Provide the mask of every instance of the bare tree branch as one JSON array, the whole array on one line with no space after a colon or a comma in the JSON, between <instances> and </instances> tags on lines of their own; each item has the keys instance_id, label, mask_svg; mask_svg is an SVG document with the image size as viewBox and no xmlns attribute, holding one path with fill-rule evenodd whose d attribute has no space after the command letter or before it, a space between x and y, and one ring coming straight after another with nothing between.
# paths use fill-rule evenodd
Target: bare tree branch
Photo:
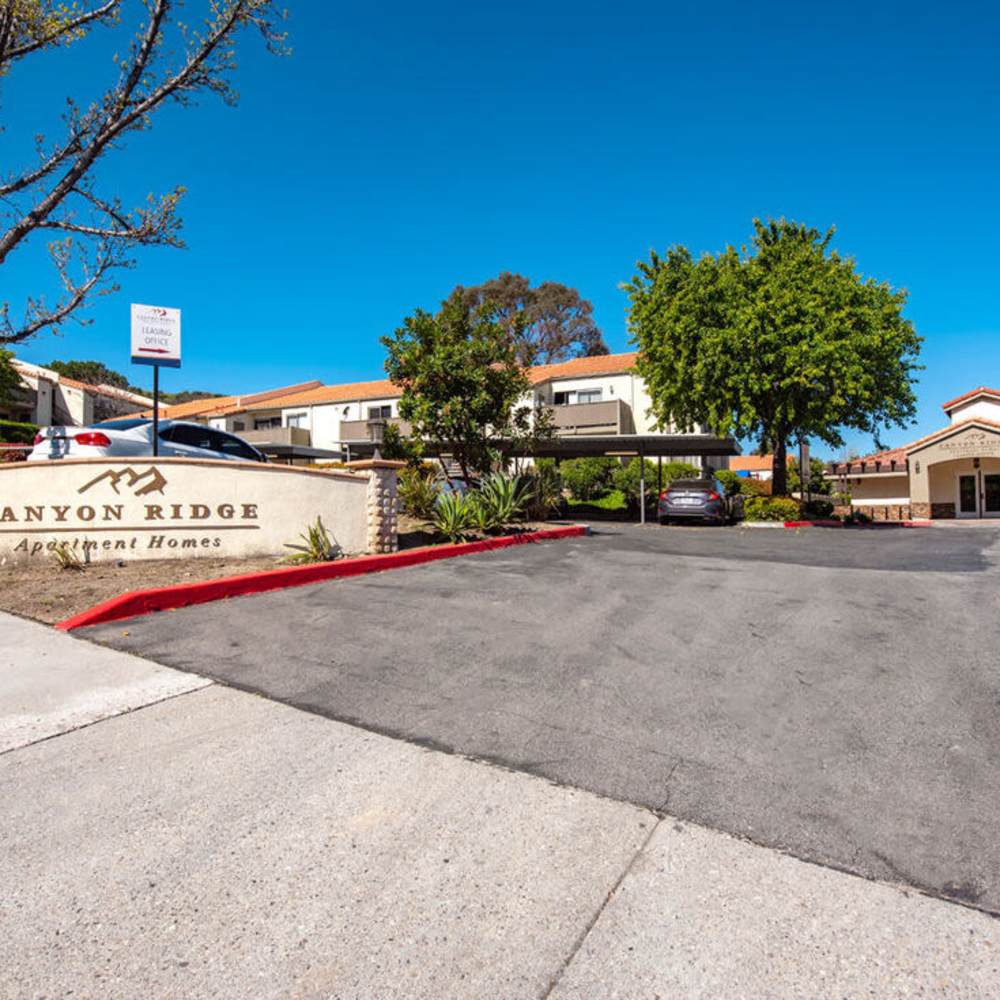
<instances>
[{"instance_id":1,"label":"bare tree branch","mask_svg":"<svg viewBox=\"0 0 1000 1000\"><path fill-rule=\"evenodd\" d=\"M143 0L149 14L119 67L118 81L88 105L69 102L63 139L47 149L39 136L37 164L6 178L0 186L0 265L36 231L58 231L78 239L75 252L86 274L75 281L69 277L71 252L62 250L54 259L65 294L59 305L47 309L41 299L28 297L23 324L11 320L9 303L0 304L0 343L21 341L46 326L57 327L97 291L111 269L130 266L129 250L150 245L182 246L176 212L183 187L154 200L142 209L124 211L118 198L99 198L88 181L96 164L130 132L147 129L156 110L171 99L186 105L197 92L215 93L231 104L236 101L228 79L235 66L234 36L244 27L256 27L271 51L282 52L285 35L277 30L273 0L205 0L209 14L200 33L174 22L183 49L179 65L169 68L167 33L180 0ZM14 59L56 44L74 42L97 24L119 15L120 0L109 0L80 13L48 0L0 0L0 74Z\"/></svg>"}]
</instances>

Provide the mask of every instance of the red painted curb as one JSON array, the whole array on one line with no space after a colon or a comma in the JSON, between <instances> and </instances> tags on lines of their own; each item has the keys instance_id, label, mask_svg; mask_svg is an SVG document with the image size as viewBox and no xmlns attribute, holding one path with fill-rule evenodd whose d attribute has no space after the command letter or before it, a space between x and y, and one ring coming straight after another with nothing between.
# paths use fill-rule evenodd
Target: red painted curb
<instances>
[{"instance_id":1,"label":"red painted curb","mask_svg":"<svg viewBox=\"0 0 1000 1000\"><path fill-rule=\"evenodd\" d=\"M64 631L222 599L410 566L467 554L477 553L545 540L582 536L590 533L588 525L572 525L464 543L450 544L279 569L124 593L58 623L53 627Z\"/></svg>"},{"instance_id":2,"label":"red painted curb","mask_svg":"<svg viewBox=\"0 0 1000 1000\"><path fill-rule=\"evenodd\" d=\"M785 528L820 527L832 527L847 528L851 527L872 528L907 528L930 527L932 523L928 520L922 521L896 521L847 523L835 520L810 520L808 521L786 521L782 523Z\"/></svg>"}]
</instances>

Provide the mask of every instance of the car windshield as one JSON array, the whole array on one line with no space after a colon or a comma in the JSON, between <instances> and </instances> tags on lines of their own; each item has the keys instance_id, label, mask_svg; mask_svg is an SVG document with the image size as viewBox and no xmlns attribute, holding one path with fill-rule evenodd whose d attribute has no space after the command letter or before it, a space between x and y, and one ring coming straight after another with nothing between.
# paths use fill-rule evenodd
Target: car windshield
<instances>
[{"instance_id":1,"label":"car windshield","mask_svg":"<svg viewBox=\"0 0 1000 1000\"><path fill-rule=\"evenodd\" d=\"M123 419L104 421L98 426L105 428L116 430L127 430L151 423L148 418L123 418Z\"/></svg>"}]
</instances>

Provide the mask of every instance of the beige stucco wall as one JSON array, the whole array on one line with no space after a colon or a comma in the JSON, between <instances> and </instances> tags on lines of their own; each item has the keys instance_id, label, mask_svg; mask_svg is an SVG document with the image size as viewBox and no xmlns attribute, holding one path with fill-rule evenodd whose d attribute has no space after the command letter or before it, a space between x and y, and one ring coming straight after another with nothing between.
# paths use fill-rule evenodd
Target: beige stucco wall
<instances>
[{"instance_id":1,"label":"beige stucco wall","mask_svg":"<svg viewBox=\"0 0 1000 1000\"><path fill-rule=\"evenodd\" d=\"M897 474L854 477L847 478L847 489L855 505L878 505L905 504L909 502L909 487L907 474ZM835 490L840 488L839 477L834 484Z\"/></svg>"},{"instance_id":2,"label":"beige stucco wall","mask_svg":"<svg viewBox=\"0 0 1000 1000\"><path fill-rule=\"evenodd\" d=\"M950 413L950 419L953 424L976 417L980 417L994 421L1000 421L1000 402L989 398L980 398L971 400L952 409Z\"/></svg>"},{"instance_id":3,"label":"beige stucco wall","mask_svg":"<svg viewBox=\"0 0 1000 1000\"><path fill-rule=\"evenodd\" d=\"M956 498L955 475L961 472L971 472L974 468L974 460L978 458L984 470L995 471L1000 468L1000 432L984 427L971 426L909 452L911 495L913 503L953 503Z\"/></svg>"},{"instance_id":4,"label":"beige stucco wall","mask_svg":"<svg viewBox=\"0 0 1000 1000\"><path fill-rule=\"evenodd\" d=\"M931 503L958 503L958 476L972 474L977 470L973 459L967 458L938 463L928 468L929 495ZM1000 458L981 458L979 468L986 474L1000 474Z\"/></svg>"},{"instance_id":5,"label":"beige stucco wall","mask_svg":"<svg viewBox=\"0 0 1000 1000\"><path fill-rule=\"evenodd\" d=\"M368 473L324 472L277 465L170 458L135 458L127 460L92 459L0 465L0 560L45 559L55 541L67 541L79 555L92 561L150 558L287 554L284 543L300 541L297 536L319 517L345 554L365 552L369 541L369 478Z\"/></svg>"}]
</instances>

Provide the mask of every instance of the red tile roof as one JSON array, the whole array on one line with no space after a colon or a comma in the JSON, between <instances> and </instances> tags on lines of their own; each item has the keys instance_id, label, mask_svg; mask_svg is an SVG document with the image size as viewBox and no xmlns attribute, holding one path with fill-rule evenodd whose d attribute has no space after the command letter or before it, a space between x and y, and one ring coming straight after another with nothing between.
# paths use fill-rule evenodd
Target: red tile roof
<instances>
[{"instance_id":1,"label":"red tile roof","mask_svg":"<svg viewBox=\"0 0 1000 1000\"><path fill-rule=\"evenodd\" d=\"M617 354L601 355L572 359L567 361L544 365L533 366L526 371L532 385L555 379L585 377L592 377L629 372L634 368L638 355L637 351Z\"/></svg>"},{"instance_id":2,"label":"red tile roof","mask_svg":"<svg viewBox=\"0 0 1000 1000\"><path fill-rule=\"evenodd\" d=\"M902 472L906 470L907 457L914 450L930 443L936 439L947 436L967 426L977 424L1000 429L1000 422L980 417L971 417L951 424L904 446L872 454L846 462L834 462L830 464L831 471L838 474L856 474L864 472Z\"/></svg>"},{"instance_id":3,"label":"red tile roof","mask_svg":"<svg viewBox=\"0 0 1000 1000\"><path fill-rule=\"evenodd\" d=\"M990 396L1000 400L1000 390L984 386L980 386L942 404L942 408L947 412L959 404L965 402L969 401L978 396Z\"/></svg>"}]
</instances>

